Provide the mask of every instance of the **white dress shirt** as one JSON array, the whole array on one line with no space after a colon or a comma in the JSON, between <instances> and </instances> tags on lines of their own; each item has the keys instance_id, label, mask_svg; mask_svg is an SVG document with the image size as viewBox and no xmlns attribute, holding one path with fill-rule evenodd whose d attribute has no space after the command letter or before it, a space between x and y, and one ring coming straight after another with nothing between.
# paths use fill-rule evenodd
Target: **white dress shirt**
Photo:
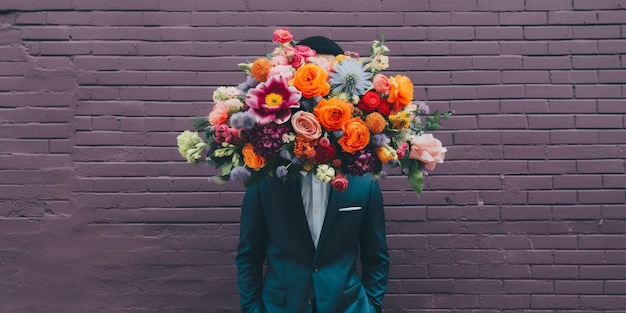
<instances>
[{"instance_id":1,"label":"white dress shirt","mask_svg":"<svg viewBox=\"0 0 626 313\"><path fill-rule=\"evenodd\" d=\"M301 171L302 176L300 177L301 189L301 194L306 216L313 241L316 248L318 244L319 239L325 216L329 197L330 187L330 183L321 182L313 173Z\"/></svg>"}]
</instances>

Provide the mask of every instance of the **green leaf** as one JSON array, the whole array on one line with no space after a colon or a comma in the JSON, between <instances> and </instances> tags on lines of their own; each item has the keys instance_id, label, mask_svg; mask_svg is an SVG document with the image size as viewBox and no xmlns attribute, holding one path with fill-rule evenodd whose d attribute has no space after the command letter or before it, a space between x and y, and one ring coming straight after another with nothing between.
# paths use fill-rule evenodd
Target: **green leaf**
<instances>
[{"instance_id":1,"label":"green leaf","mask_svg":"<svg viewBox=\"0 0 626 313\"><path fill-rule=\"evenodd\" d=\"M226 176L229 175L232 168L233 167L231 162L226 161L227 162L223 162L225 163L221 165L222 175L222 176Z\"/></svg>"},{"instance_id":2,"label":"green leaf","mask_svg":"<svg viewBox=\"0 0 626 313\"><path fill-rule=\"evenodd\" d=\"M423 174L420 168L417 160L412 160L412 158L409 162L409 171L407 177L410 184L413 189L416 193L419 198L423 189Z\"/></svg>"},{"instance_id":3,"label":"green leaf","mask_svg":"<svg viewBox=\"0 0 626 313\"><path fill-rule=\"evenodd\" d=\"M209 123L206 117L197 117L193 119L192 120L192 124L195 130L200 131L205 131L209 125Z\"/></svg>"}]
</instances>

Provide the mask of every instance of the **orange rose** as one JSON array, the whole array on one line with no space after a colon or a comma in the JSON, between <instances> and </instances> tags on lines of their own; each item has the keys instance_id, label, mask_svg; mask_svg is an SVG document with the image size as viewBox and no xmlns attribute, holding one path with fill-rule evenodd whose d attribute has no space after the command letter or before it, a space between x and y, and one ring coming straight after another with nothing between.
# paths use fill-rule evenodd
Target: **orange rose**
<instances>
[{"instance_id":1,"label":"orange rose","mask_svg":"<svg viewBox=\"0 0 626 313\"><path fill-rule=\"evenodd\" d=\"M370 133L364 121L359 118L352 118L341 128L344 134L338 141L339 145L341 146L343 151L354 154L353 153L360 150L365 148L369 142L370 137Z\"/></svg>"},{"instance_id":2,"label":"orange rose","mask_svg":"<svg viewBox=\"0 0 626 313\"><path fill-rule=\"evenodd\" d=\"M328 74L319 66L310 62L298 68L295 73L293 79L293 83L296 88L301 91L303 96L307 98L312 98L316 96L326 96L330 90L330 86L327 80Z\"/></svg>"},{"instance_id":3,"label":"orange rose","mask_svg":"<svg viewBox=\"0 0 626 313\"><path fill-rule=\"evenodd\" d=\"M350 105L345 101L333 98L329 99L330 100L323 99L316 105L313 111L314 114L325 129L331 131L336 131L342 128L343 125L351 118L351 112Z\"/></svg>"},{"instance_id":4,"label":"orange rose","mask_svg":"<svg viewBox=\"0 0 626 313\"><path fill-rule=\"evenodd\" d=\"M255 170L256 171L260 170L261 168L265 166L265 159L262 157L255 154L253 149L254 149L252 144L248 143L242 149L242 153L244 157L244 161L247 166Z\"/></svg>"},{"instance_id":5,"label":"orange rose","mask_svg":"<svg viewBox=\"0 0 626 313\"><path fill-rule=\"evenodd\" d=\"M264 82L267 80L269 72L271 67L271 63L269 59L264 57L256 59L251 65L250 72L251 76L257 80L259 82Z\"/></svg>"},{"instance_id":6,"label":"orange rose","mask_svg":"<svg viewBox=\"0 0 626 313\"><path fill-rule=\"evenodd\" d=\"M410 79L406 76L400 75L396 75L396 76L389 78L390 89L388 98L388 102L393 103L393 111L397 112L401 110L407 105L411 103L413 99L413 85Z\"/></svg>"}]
</instances>

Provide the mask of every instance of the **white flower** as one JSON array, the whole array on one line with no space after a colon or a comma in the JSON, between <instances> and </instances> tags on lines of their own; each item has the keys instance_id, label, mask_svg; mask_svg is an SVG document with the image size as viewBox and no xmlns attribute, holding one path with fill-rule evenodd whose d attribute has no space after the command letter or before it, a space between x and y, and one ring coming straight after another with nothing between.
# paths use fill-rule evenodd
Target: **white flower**
<instances>
[{"instance_id":1,"label":"white flower","mask_svg":"<svg viewBox=\"0 0 626 313\"><path fill-rule=\"evenodd\" d=\"M321 164L317 166L316 177L322 182L327 183L331 181L335 176L335 169L326 164Z\"/></svg>"}]
</instances>

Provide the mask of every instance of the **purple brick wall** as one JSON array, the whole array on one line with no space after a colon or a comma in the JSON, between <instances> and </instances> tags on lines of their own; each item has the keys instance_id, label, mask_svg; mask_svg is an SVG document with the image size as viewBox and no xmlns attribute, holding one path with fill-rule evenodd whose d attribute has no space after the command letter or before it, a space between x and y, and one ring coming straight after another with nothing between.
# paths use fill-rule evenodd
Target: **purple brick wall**
<instances>
[{"instance_id":1,"label":"purple brick wall","mask_svg":"<svg viewBox=\"0 0 626 313\"><path fill-rule=\"evenodd\" d=\"M242 188L237 185L214 186L205 180L213 171L205 166L188 166L174 148L176 134L191 127L189 117L208 113L213 88L238 83L243 79L235 64L268 52L273 46L269 41L276 26L288 26L298 39L319 33L337 39L345 49L367 54L370 41L384 35L391 50L391 73L400 72L413 78L416 98L428 101L433 109L456 111L438 135L449 149L447 160L430 175L423 196L418 200L396 170L383 182L392 262L388 294L384 302L385 312L489 313L502 312L549 313L626 312L626 7L626 0L373 0L331 1L258 0L94 1L0 1L0 313L238 312L234 262Z\"/></svg>"}]
</instances>

